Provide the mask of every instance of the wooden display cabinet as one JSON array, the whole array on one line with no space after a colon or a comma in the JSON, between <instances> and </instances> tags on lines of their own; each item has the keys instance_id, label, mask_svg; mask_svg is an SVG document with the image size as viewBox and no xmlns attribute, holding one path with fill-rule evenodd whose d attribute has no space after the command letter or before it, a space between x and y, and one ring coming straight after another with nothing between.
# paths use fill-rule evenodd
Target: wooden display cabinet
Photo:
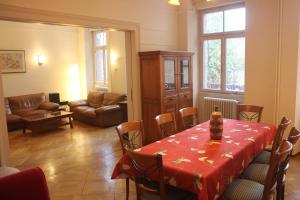
<instances>
[{"instance_id":1,"label":"wooden display cabinet","mask_svg":"<svg viewBox=\"0 0 300 200\"><path fill-rule=\"evenodd\" d=\"M147 52L140 52L141 76L142 111L142 120L143 118L146 137L146 142L150 143L157 140L159 138L154 117L158 115L158 114L171 112L175 113L176 119L178 123L179 109L190 106L193 106L193 102L192 57L193 53L189 52L167 51L149 51Z\"/></svg>"}]
</instances>

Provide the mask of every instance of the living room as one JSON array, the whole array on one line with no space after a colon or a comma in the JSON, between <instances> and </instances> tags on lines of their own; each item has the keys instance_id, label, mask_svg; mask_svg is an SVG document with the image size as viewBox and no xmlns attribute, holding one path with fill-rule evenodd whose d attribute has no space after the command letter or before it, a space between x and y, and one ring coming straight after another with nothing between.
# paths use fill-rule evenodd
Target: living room
<instances>
[{"instance_id":1,"label":"living room","mask_svg":"<svg viewBox=\"0 0 300 200\"><path fill-rule=\"evenodd\" d=\"M280 0L270 1L248 0L179 0L180 5L170 5L168 0L91 1L85 2L65 0L39 1L2 0L0 4L0 19L5 28L0 30L12 40L1 37L0 50L17 50L18 55L25 55L26 73L18 73L0 74L0 103L4 103L4 97L23 95L44 92L48 103L50 93L60 93L60 103L87 99L89 91L112 92L114 87L113 73L118 72L126 78L116 86L123 88L116 93L127 95L128 121L144 120L145 127L154 127L146 121L154 117L144 118L145 112L158 114L162 108L145 107L144 102L151 104L166 103L170 112L178 111L184 103L191 104L198 109L200 122L204 121L203 113L207 112L204 97L232 99L238 102L263 106L262 123L278 125L284 115L293 121L291 127L299 128L300 117L299 66L299 52L300 46L299 37L299 2ZM74 128L67 126L57 129L35 134L29 129L23 135L22 128L8 133L6 123L0 123L0 156L1 166L15 167L22 171L36 166L40 167L45 175L51 199L127 199L126 184L124 180L111 180L113 170L123 155L115 125L103 129L80 120L73 119ZM123 36L124 54L112 48L108 61L112 64L108 78L112 82L95 81L95 68L91 64L94 60L85 52L94 50L93 45L88 46L86 40L91 38L94 31L99 32L107 31L109 36L121 32ZM243 84L239 91L226 92L226 46L223 42L227 40L227 36L244 38L245 49ZM203 16L207 13L224 13L235 8L243 8L246 12L244 29L227 33L225 29L225 18L222 22L221 34L203 35ZM215 90L208 90L204 86L204 40L220 39L220 83ZM143 78L159 80L154 73L142 73L142 62L151 62L153 66L163 62L152 61L153 57L173 59L178 67L173 71L177 81L171 81L159 88L151 91L152 85L144 87ZM286 199L296 199L299 194L298 178L299 155L292 157L286 184ZM187 85L193 89L182 89L181 93L167 91L169 96L164 99L144 98L144 90L148 88L151 94L155 94L159 91L166 92L161 88L178 87L181 83ZM135 182L130 180L129 191L130 199L136 198ZM212 184L214 190L220 190L220 195L225 189L225 185ZM205 166L213 165L213 160L202 157ZM198 154L205 154L203 150L194 147L188 149ZM174 163L189 164L189 160L182 157ZM190 75L186 83L182 71L187 68ZM300 151L299 141L294 147L293 155ZM170 183L180 188L183 184L170 179ZM125 64L123 69L113 66L113 62ZM181 143L174 138L169 138L173 146ZM158 55L145 55L150 51L159 51ZM5 109L0 107L0 115L5 117ZM232 159L230 154L223 154L225 158ZM159 154L169 154L160 149ZM42 36L41 32L49 32ZM184 55L176 51L184 51ZM249 143L254 142L248 137ZM201 184L195 183L200 189ZM190 136L194 140L198 137ZM67 37L60 38L61 34ZM192 184L188 187L192 190Z\"/></svg>"},{"instance_id":2,"label":"living room","mask_svg":"<svg viewBox=\"0 0 300 200\"><path fill-rule=\"evenodd\" d=\"M3 89L6 100L6 107L15 114L26 107L16 108L11 104L25 104L25 102L12 102L13 97L19 96L19 100L25 95L44 93L47 100L54 101L53 96L57 95L54 102L60 104L60 107L68 107L67 104L75 100L87 99L89 91L106 91L126 96L127 92L126 84L126 63L125 40L125 33L120 31L112 31L94 30L77 27L39 24L35 23L25 23L2 21L0 22L2 36L1 47L3 55L11 53L20 54L22 66L19 71L8 70L3 73ZM8 127L9 131L14 130L15 124L10 122L10 118L16 120L19 115L8 115ZM99 47L95 44L102 40L106 43ZM23 113L20 115L29 115ZM118 124L118 121L113 124Z\"/></svg>"}]
</instances>

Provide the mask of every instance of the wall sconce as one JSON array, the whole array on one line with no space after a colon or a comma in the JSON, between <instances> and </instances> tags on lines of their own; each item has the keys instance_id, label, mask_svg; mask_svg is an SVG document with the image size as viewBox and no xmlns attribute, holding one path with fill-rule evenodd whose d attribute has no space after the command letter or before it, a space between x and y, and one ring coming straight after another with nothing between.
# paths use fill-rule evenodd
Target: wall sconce
<instances>
[{"instance_id":1,"label":"wall sconce","mask_svg":"<svg viewBox=\"0 0 300 200\"><path fill-rule=\"evenodd\" d=\"M168 3L171 5L179 6L180 5L180 1L178 0L168 0Z\"/></svg>"},{"instance_id":2,"label":"wall sconce","mask_svg":"<svg viewBox=\"0 0 300 200\"><path fill-rule=\"evenodd\" d=\"M45 61L45 56L41 54L38 54L37 57L37 61L39 66L43 65Z\"/></svg>"},{"instance_id":3,"label":"wall sconce","mask_svg":"<svg viewBox=\"0 0 300 200\"><path fill-rule=\"evenodd\" d=\"M110 54L111 63L112 65L116 65L119 59L119 58L116 52L115 51L111 51Z\"/></svg>"}]
</instances>

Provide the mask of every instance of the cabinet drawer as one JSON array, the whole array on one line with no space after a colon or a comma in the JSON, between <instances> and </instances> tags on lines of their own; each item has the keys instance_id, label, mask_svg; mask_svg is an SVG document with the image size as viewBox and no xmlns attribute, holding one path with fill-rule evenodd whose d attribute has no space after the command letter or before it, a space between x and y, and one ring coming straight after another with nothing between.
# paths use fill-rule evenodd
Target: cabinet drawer
<instances>
[{"instance_id":1,"label":"cabinet drawer","mask_svg":"<svg viewBox=\"0 0 300 200\"><path fill-rule=\"evenodd\" d=\"M188 92L190 93L183 93L179 94L179 105L180 109L186 107L194 106L193 105L193 97L192 93Z\"/></svg>"},{"instance_id":2,"label":"cabinet drawer","mask_svg":"<svg viewBox=\"0 0 300 200\"><path fill-rule=\"evenodd\" d=\"M172 96L168 97L165 97L164 100L163 108L163 112L175 112L177 107L177 96Z\"/></svg>"}]
</instances>

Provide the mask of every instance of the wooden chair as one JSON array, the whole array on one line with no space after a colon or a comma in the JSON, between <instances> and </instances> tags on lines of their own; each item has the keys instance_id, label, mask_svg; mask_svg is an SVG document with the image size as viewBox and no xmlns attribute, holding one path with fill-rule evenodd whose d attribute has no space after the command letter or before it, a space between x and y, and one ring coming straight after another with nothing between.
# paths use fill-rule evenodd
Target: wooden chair
<instances>
[{"instance_id":1,"label":"wooden chair","mask_svg":"<svg viewBox=\"0 0 300 200\"><path fill-rule=\"evenodd\" d=\"M121 147L124 155L126 153L126 149L130 149L133 150L141 147L144 143L144 134L143 121L129 121L131 122L126 122L121 124L116 127L116 130L118 134L120 141ZM129 198L129 178L126 178L126 199L128 200ZM140 143L139 140L138 142L139 138L141 138Z\"/></svg>"},{"instance_id":2,"label":"wooden chair","mask_svg":"<svg viewBox=\"0 0 300 200\"><path fill-rule=\"evenodd\" d=\"M258 182L264 185L266 181L267 173L269 169L270 163L266 164L267 163L251 163L243 173L241 176L243 179L247 179L253 181ZM289 165L289 160L291 155L288 155L287 159L284 161L282 166L280 166L279 174L277 184L277 189L276 187L277 192L277 196L282 195L281 191L282 192L284 192L285 175ZM290 132L288 141L293 145L295 144L300 136L300 132L296 129L292 128ZM268 156L269 154L268 160L271 156L271 152L267 152L269 153ZM280 200L279 196L277 199L279 198Z\"/></svg>"},{"instance_id":3,"label":"wooden chair","mask_svg":"<svg viewBox=\"0 0 300 200\"><path fill-rule=\"evenodd\" d=\"M272 157L270 166L267 173L267 177L264 185L257 182L245 179L238 179L234 181L228 186L223 195L222 199L227 200L235 200L239 199L248 200L266 200L275 199L275 193L279 167L286 159L292 150L292 145L289 141L284 140L280 146L276 151Z\"/></svg>"},{"instance_id":4,"label":"wooden chair","mask_svg":"<svg viewBox=\"0 0 300 200\"><path fill-rule=\"evenodd\" d=\"M157 126L160 136L161 139L167 137L176 133L177 131L176 121L174 113L164 113L166 114L161 114L155 117L155 118L157 125Z\"/></svg>"},{"instance_id":5,"label":"wooden chair","mask_svg":"<svg viewBox=\"0 0 300 200\"><path fill-rule=\"evenodd\" d=\"M293 152L291 152L281 166L280 165L279 173L276 190L277 190L276 195L277 193L277 197L276 200L284 200L285 190L286 175L287 171L289 168L289 163L292 153ZM297 142L300 136L300 132L297 128L293 127L290 132L289 136L288 137L288 141L294 146Z\"/></svg>"},{"instance_id":6,"label":"wooden chair","mask_svg":"<svg viewBox=\"0 0 300 200\"><path fill-rule=\"evenodd\" d=\"M288 125L291 124L291 119L290 121L287 117L283 117L279 125L278 126L277 130L273 143L271 151L269 150L265 150L255 158L253 162L256 163L265 164L269 164L270 162L271 157L279 146L281 142L285 131Z\"/></svg>"},{"instance_id":7,"label":"wooden chair","mask_svg":"<svg viewBox=\"0 0 300 200\"><path fill-rule=\"evenodd\" d=\"M198 112L197 108L193 107L187 107L179 110L180 116L181 127L183 131L184 130L190 128L198 124Z\"/></svg>"},{"instance_id":8,"label":"wooden chair","mask_svg":"<svg viewBox=\"0 0 300 200\"><path fill-rule=\"evenodd\" d=\"M129 150L125 153L129 157L131 164L131 168L133 169L135 176L136 194L137 192L137 200L153 200L157 199L162 200L178 200L193 199L197 199L196 196L192 193L181 190L171 186L165 185L164 181L164 177L163 162L162 155L159 154L155 155L149 155L141 154L137 152Z\"/></svg>"},{"instance_id":9,"label":"wooden chair","mask_svg":"<svg viewBox=\"0 0 300 200\"><path fill-rule=\"evenodd\" d=\"M236 118L239 120L253 121L260 122L263 109L263 107L254 105L250 105L240 104L238 105L237 106L237 114Z\"/></svg>"}]
</instances>

